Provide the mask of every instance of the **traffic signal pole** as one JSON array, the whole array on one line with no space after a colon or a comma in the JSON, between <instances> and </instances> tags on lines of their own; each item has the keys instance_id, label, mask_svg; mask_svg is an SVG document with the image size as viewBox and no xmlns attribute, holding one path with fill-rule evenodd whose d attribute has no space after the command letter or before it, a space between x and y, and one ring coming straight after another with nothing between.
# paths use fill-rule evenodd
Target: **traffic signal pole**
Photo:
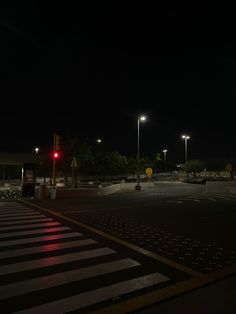
<instances>
[{"instance_id":1,"label":"traffic signal pole","mask_svg":"<svg viewBox=\"0 0 236 314\"><path fill-rule=\"evenodd\" d=\"M53 154L53 188L55 188L56 184L55 172L56 166L56 159ZM57 136L55 132L53 135L53 152L55 152L56 146L56 136Z\"/></svg>"}]
</instances>

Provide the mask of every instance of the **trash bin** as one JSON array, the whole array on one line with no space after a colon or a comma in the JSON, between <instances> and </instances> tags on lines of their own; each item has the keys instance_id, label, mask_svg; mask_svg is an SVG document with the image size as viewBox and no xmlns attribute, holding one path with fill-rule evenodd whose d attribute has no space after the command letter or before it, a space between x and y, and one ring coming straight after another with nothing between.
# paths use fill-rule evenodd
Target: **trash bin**
<instances>
[{"instance_id":1,"label":"trash bin","mask_svg":"<svg viewBox=\"0 0 236 314\"><path fill-rule=\"evenodd\" d=\"M43 199L47 198L47 188L45 183L43 183L39 185L38 196L39 199Z\"/></svg>"}]
</instances>

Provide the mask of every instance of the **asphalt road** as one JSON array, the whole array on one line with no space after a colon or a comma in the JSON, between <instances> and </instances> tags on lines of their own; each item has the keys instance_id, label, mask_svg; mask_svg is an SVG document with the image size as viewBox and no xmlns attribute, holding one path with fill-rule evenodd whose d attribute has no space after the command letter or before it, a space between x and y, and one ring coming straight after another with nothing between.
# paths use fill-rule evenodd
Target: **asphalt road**
<instances>
[{"instance_id":1,"label":"asphalt road","mask_svg":"<svg viewBox=\"0 0 236 314\"><path fill-rule=\"evenodd\" d=\"M107 247L117 253L120 259L129 259L142 266L133 271L127 270L123 273L119 272L110 279L108 273L105 277L105 284L120 284L126 279L133 279L158 273L159 278L166 278L161 282L156 282L151 279L148 286L144 286L131 292L104 302L96 302L89 307L89 311L99 313L100 308L107 307L107 313L124 313L136 310L145 306L152 306L139 312L146 313L166 313L176 311L185 313L224 313L223 309L227 309L227 313L234 313L236 296L236 280L233 276L236 272L236 231L235 227L236 213L236 195L219 193L211 194L205 192L204 186L175 183L167 183L155 188L144 189L140 191L128 191L101 197L57 200L30 200L31 204L42 207L36 209L39 213L43 213L58 221L64 226L68 226L75 231L83 234L99 244L99 248ZM99 288L101 284L97 279L90 279L93 286ZM101 260L105 263L111 263L110 257ZM5 275L6 284L12 278ZM56 293L60 296L61 290L57 287ZM195 312L190 308L195 304ZM42 297L38 291L36 297ZM69 284L69 289L76 289ZM225 280L214 283L221 278ZM51 210L45 212L44 207ZM7 246L3 251L9 250ZM32 237L28 235L23 237Z\"/></svg>"},{"instance_id":2,"label":"asphalt road","mask_svg":"<svg viewBox=\"0 0 236 314\"><path fill-rule=\"evenodd\" d=\"M112 235L173 260L200 272L207 272L225 267L236 262L236 231L235 227L236 215L236 195L214 194L204 193L204 187L186 184L168 184L163 188L151 188L141 191L132 191L125 193L119 193L104 197L97 197L92 199L68 200L50 200L46 202L36 201L59 211L64 214Z\"/></svg>"}]
</instances>

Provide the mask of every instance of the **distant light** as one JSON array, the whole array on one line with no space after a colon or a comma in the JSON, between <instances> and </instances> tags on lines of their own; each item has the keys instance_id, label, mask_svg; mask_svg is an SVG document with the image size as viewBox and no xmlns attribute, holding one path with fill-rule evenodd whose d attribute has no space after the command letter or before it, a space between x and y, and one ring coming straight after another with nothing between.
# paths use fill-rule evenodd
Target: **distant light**
<instances>
[{"instance_id":1,"label":"distant light","mask_svg":"<svg viewBox=\"0 0 236 314\"><path fill-rule=\"evenodd\" d=\"M103 141L101 139L97 139L97 143L101 143Z\"/></svg>"},{"instance_id":2,"label":"distant light","mask_svg":"<svg viewBox=\"0 0 236 314\"><path fill-rule=\"evenodd\" d=\"M39 148L37 146L35 149L36 155L39 151Z\"/></svg>"},{"instance_id":3,"label":"distant light","mask_svg":"<svg viewBox=\"0 0 236 314\"><path fill-rule=\"evenodd\" d=\"M190 136L186 135L182 135L182 138L184 139L187 138L185 139L190 139Z\"/></svg>"},{"instance_id":4,"label":"distant light","mask_svg":"<svg viewBox=\"0 0 236 314\"><path fill-rule=\"evenodd\" d=\"M169 150L165 149L164 148L163 153L165 153Z\"/></svg>"},{"instance_id":5,"label":"distant light","mask_svg":"<svg viewBox=\"0 0 236 314\"><path fill-rule=\"evenodd\" d=\"M139 117L139 120L144 121L147 119L146 116L143 115Z\"/></svg>"}]
</instances>

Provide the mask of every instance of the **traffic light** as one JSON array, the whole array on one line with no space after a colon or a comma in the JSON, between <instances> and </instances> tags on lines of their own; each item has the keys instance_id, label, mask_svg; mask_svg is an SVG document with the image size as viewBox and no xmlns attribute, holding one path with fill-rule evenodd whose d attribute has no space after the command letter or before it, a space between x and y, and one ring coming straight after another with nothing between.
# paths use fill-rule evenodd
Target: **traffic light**
<instances>
[{"instance_id":1,"label":"traffic light","mask_svg":"<svg viewBox=\"0 0 236 314\"><path fill-rule=\"evenodd\" d=\"M62 136L58 135L59 134L54 134L54 149L57 150L61 150L63 145L63 140Z\"/></svg>"},{"instance_id":2,"label":"traffic light","mask_svg":"<svg viewBox=\"0 0 236 314\"><path fill-rule=\"evenodd\" d=\"M53 159L58 159L60 156L59 152L55 151L53 153Z\"/></svg>"}]
</instances>

